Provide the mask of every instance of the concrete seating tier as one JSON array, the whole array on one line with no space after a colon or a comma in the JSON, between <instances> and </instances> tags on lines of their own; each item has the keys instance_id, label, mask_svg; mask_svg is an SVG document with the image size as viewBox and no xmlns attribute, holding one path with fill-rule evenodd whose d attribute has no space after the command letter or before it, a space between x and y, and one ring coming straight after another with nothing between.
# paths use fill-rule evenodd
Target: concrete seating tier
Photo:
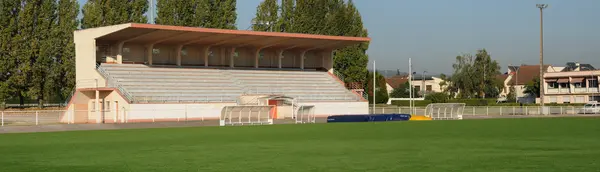
<instances>
[{"instance_id":1,"label":"concrete seating tier","mask_svg":"<svg viewBox=\"0 0 600 172\"><path fill-rule=\"evenodd\" d=\"M347 89L335 79L326 72L314 71L293 71L227 68L176 67L172 66L149 66L138 64L103 64L99 67L107 74L109 82L119 86L131 96L133 102L146 103L195 102L235 102L239 96L246 94L274 94L294 97L300 101L360 101L359 97Z\"/></svg>"}]
</instances>

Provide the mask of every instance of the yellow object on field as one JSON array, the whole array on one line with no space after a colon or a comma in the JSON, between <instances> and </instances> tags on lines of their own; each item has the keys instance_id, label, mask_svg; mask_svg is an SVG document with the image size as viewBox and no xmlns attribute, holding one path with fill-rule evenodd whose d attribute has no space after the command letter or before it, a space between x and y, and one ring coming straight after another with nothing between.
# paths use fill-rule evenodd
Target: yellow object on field
<instances>
[{"instance_id":1,"label":"yellow object on field","mask_svg":"<svg viewBox=\"0 0 600 172\"><path fill-rule=\"evenodd\" d=\"M410 119L411 120L416 121L431 120L433 119L431 118L426 116L420 115L412 115Z\"/></svg>"}]
</instances>

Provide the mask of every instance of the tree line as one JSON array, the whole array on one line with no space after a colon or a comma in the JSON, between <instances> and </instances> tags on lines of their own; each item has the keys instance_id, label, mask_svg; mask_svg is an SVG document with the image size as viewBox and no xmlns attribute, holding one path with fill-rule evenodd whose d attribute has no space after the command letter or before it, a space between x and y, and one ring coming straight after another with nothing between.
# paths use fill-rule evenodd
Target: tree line
<instances>
[{"instance_id":1,"label":"tree line","mask_svg":"<svg viewBox=\"0 0 600 172\"><path fill-rule=\"evenodd\" d=\"M0 57L0 103L4 104L7 100L17 100L21 105L27 100L35 100L41 107L45 100L56 98L64 100L69 96L75 84L73 31L78 27L79 23L77 19L79 7L77 0L1 0L0 5Z\"/></svg>"},{"instance_id":2,"label":"tree line","mask_svg":"<svg viewBox=\"0 0 600 172\"><path fill-rule=\"evenodd\" d=\"M443 81L439 83L441 88L444 88L442 93L435 93L427 94L426 99L434 101L443 101L452 98L464 99L479 98L497 98L504 88L504 81L497 80L497 76L501 74L500 70L500 66L497 61L492 59L490 53L485 49L478 49L475 54L464 53L455 57L455 63L452 64L453 72L451 76L447 76L441 73L440 77ZM408 82L394 89L390 96L393 97L406 98L410 96ZM514 87L508 95L514 97ZM422 90L413 90L413 97L416 97L415 92L419 92Z\"/></svg>"},{"instance_id":3,"label":"tree line","mask_svg":"<svg viewBox=\"0 0 600 172\"><path fill-rule=\"evenodd\" d=\"M73 38L73 32L78 29L83 29L127 23L147 23L149 4L147 0L88 0L81 8L76 0L1 0L0 5L0 40L0 102L3 106L6 102L23 104L27 101L34 100L41 108L45 102L65 102L71 95L76 84L75 77L75 54ZM256 16L253 20L252 30L261 31L283 32L364 37L368 35L363 25L361 16L351 0L280 0L264 0L257 8ZM236 29L236 0L157 0L156 8L157 13L155 24L226 29ZM334 51L334 67L346 82L364 82L369 74L366 68L368 57L366 53L369 43L363 43ZM81 11L81 18L77 19Z\"/></svg>"}]
</instances>

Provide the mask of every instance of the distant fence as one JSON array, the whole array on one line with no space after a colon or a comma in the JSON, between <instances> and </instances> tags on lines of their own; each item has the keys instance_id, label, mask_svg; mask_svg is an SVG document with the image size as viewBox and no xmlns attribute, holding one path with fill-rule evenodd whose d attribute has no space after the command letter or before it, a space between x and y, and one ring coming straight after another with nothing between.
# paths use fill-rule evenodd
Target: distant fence
<instances>
[{"instance_id":1,"label":"distant fence","mask_svg":"<svg viewBox=\"0 0 600 172\"><path fill-rule=\"evenodd\" d=\"M542 109L540 106L466 106L463 113L464 116L491 115L541 115ZM547 111L546 115L564 115L587 114L600 114L600 112L596 111L584 110L582 106L545 106L546 111ZM413 107L413 113L411 113L409 107L376 107L375 109L371 108L369 112L376 114L397 113L408 114L421 115L425 114L426 107Z\"/></svg>"},{"instance_id":2,"label":"distant fence","mask_svg":"<svg viewBox=\"0 0 600 172\"><path fill-rule=\"evenodd\" d=\"M61 117L64 123L124 123L145 122L178 121L182 122L189 121L202 121L212 119L217 120L219 117L220 110L209 113L200 108L170 109L137 109L102 111L97 112L84 110L69 111L63 110L54 110L20 111L16 110L12 111L1 111L0 122L1 126L28 125L42 125L57 124L61 123ZM463 112L463 116L495 116L518 115L540 115L542 111L540 106L466 106ZM584 110L583 106L545 106L548 115L600 114L597 110L588 111L591 109ZM376 107L375 109L370 108L370 114L385 114L394 113L420 115L425 115L425 107L415 107L412 114L409 107ZM95 121L99 116L101 121Z\"/></svg>"},{"instance_id":3,"label":"distant fence","mask_svg":"<svg viewBox=\"0 0 600 172\"><path fill-rule=\"evenodd\" d=\"M27 103L22 105L20 104L5 104L5 108L21 108L34 107L38 107L38 104L36 103ZM44 107L65 107L66 105L66 103L46 103L45 102Z\"/></svg>"}]
</instances>

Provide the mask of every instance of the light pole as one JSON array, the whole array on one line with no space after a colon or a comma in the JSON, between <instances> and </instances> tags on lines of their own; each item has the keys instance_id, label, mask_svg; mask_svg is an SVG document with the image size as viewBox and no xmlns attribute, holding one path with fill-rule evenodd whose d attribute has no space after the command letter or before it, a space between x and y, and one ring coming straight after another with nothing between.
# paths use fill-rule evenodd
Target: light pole
<instances>
[{"instance_id":1,"label":"light pole","mask_svg":"<svg viewBox=\"0 0 600 172\"><path fill-rule=\"evenodd\" d=\"M518 73L520 69L520 66L516 66L515 69L516 67L515 76L515 82L512 84L514 84L513 87L517 85L518 85ZM515 93L515 103L518 103L518 94L517 94L518 92ZM516 91L516 87L515 90Z\"/></svg>"},{"instance_id":2,"label":"light pole","mask_svg":"<svg viewBox=\"0 0 600 172\"><path fill-rule=\"evenodd\" d=\"M548 4L536 4L536 7L539 8L540 12L540 77L539 75L540 79L540 102L542 110L542 114L547 114L545 113L544 104L544 94L545 90L544 89L544 85L545 85L543 80L544 70L543 72L544 67L543 58L543 10L548 7Z\"/></svg>"},{"instance_id":3,"label":"light pole","mask_svg":"<svg viewBox=\"0 0 600 172\"><path fill-rule=\"evenodd\" d=\"M271 32L273 31L273 27L274 23L269 21L265 22L261 21L255 21L254 19L251 23L251 25L245 30L250 30L251 27L255 25L261 25L269 27L267 31Z\"/></svg>"},{"instance_id":4,"label":"light pole","mask_svg":"<svg viewBox=\"0 0 600 172\"><path fill-rule=\"evenodd\" d=\"M425 85L425 80L424 76L426 72L427 74L427 71L423 71L422 76L422 84L421 88L422 86L421 90L423 94L423 97L425 97L426 93L426 88L425 90L426 83Z\"/></svg>"}]
</instances>

